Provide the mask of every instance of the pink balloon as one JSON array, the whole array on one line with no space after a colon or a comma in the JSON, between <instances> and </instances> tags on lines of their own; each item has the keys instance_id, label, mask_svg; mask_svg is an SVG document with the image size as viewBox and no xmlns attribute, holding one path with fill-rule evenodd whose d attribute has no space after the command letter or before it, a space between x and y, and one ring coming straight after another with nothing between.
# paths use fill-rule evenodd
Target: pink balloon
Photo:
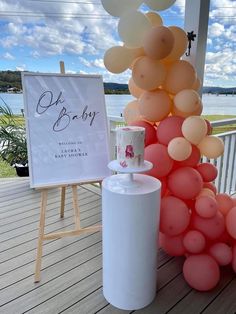
<instances>
[{"instance_id":1,"label":"pink balloon","mask_svg":"<svg viewBox=\"0 0 236 314\"><path fill-rule=\"evenodd\" d=\"M130 126L134 126L143 127L145 128L145 147L152 144L157 142L156 130L154 126L146 121L138 120L139 121L135 121L129 124Z\"/></svg>"},{"instance_id":2,"label":"pink balloon","mask_svg":"<svg viewBox=\"0 0 236 314\"><path fill-rule=\"evenodd\" d=\"M215 194L212 190L212 189L207 188L203 188L197 197L198 198L204 196L209 196L215 199Z\"/></svg>"},{"instance_id":3,"label":"pink balloon","mask_svg":"<svg viewBox=\"0 0 236 314\"><path fill-rule=\"evenodd\" d=\"M158 180L161 182L161 197L162 197L166 194L167 188L167 179L164 177Z\"/></svg>"},{"instance_id":4,"label":"pink balloon","mask_svg":"<svg viewBox=\"0 0 236 314\"><path fill-rule=\"evenodd\" d=\"M231 197L231 198L233 202L233 206L236 206L236 197L235 196Z\"/></svg>"},{"instance_id":5,"label":"pink balloon","mask_svg":"<svg viewBox=\"0 0 236 314\"><path fill-rule=\"evenodd\" d=\"M171 192L174 196L178 197L184 200L192 199L196 197L200 192L202 188L203 184L203 182L200 174L194 169L190 167L184 167L177 169L170 174L168 178L168 187Z\"/></svg>"},{"instance_id":6,"label":"pink balloon","mask_svg":"<svg viewBox=\"0 0 236 314\"><path fill-rule=\"evenodd\" d=\"M205 121L207 125L207 135L211 135L212 133L212 131L213 129L209 120L205 119Z\"/></svg>"},{"instance_id":7,"label":"pink balloon","mask_svg":"<svg viewBox=\"0 0 236 314\"><path fill-rule=\"evenodd\" d=\"M203 184L203 188L207 188L213 191L214 194L218 193L217 192L216 186L212 183L210 182L204 182Z\"/></svg>"},{"instance_id":8,"label":"pink balloon","mask_svg":"<svg viewBox=\"0 0 236 314\"><path fill-rule=\"evenodd\" d=\"M209 196L202 196L198 198L197 199L195 205L195 209L198 215L204 218L211 218L215 216L218 210L218 205L215 199Z\"/></svg>"},{"instance_id":9,"label":"pink balloon","mask_svg":"<svg viewBox=\"0 0 236 314\"><path fill-rule=\"evenodd\" d=\"M166 176L171 170L173 165L173 161L169 156L167 151L167 147L161 144L151 144L145 148L145 152L144 156L145 160L149 161L149 162L153 163L153 167L149 172L148 170L147 174L154 177L159 178Z\"/></svg>"},{"instance_id":10,"label":"pink balloon","mask_svg":"<svg viewBox=\"0 0 236 314\"><path fill-rule=\"evenodd\" d=\"M197 165L196 169L201 175L204 182L210 182L215 180L217 176L218 172L217 168L212 164L210 163L199 163L201 164Z\"/></svg>"},{"instance_id":11,"label":"pink balloon","mask_svg":"<svg viewBox=\"0 0 236 314\"><path fill-rule=\"evenodd\" d=\"M189 224L190 220L190 213L187 206L186 205L183 201L175 197L171 196L168 196L163 198L161 202L160 221L160 230L161 232L170 236L175 236L180 234L184 232L187 228Z\"/></svg>"},{"instance_id":12,"label":"pink balloon","mask_svg":"<svg viewBox=\"0 0 236 314\"><path fill-rule=\"evenodd\" d=\"M219 209L223 215L227 215L227 214L234 205L232 200L230 196L225 193L220 193L216 195L216 200L218 204L219 208Z\"/></svg>"},{"instance_id":13,"label":"pink balloon","mask_svg":"<svg viewBox=\"0 0 236 314\"><path fill-rule=\"evenodd\" d=\"M232 238L236 239L236 207L232 207L234 208L231 208L229 212L227 213L226 220L226 228L231 237L234 237Z\"/></svg>"},{"instance_id":14,"label":"pink balloon","mask_svg":"<svg viewBox=\"0 0 236 314\"><path fill-rule=\"evenodd\" d=\"M159 237L160 248L161 247L162 247L166 253L172 256L180 256L184 255L186 251L183 245L183 237L182 233L181 235L171 237L160 232Z\"/></svg>"},{"instance_id":15,"label":"pink balloon","mask_svg":"<svg viewBox=\"0 0 236 314\"><path fill-rule=\"evenodd\" d=\"M197 146L196 146L192 144L192 151L190 157L183 161L175 161L174 163L174 167L178 168L179 167L184 167L188 166L189 167L195 167L199 162L201 157L199 149L198 150Z\"/></svg>"},{"instance_id":16,"label":"pink balloon","mask_svg":"<svg viewBox=\"0 0 236 314\"><path fill-rule=\"evenodd\" d=\"M192 255L187 258L184 263L183 268L183 274L185 279L190 286L195 289L201 291L207 291L212 289L216 286L220 279L220 270L218 265L214 259L210 256L206 254L200 254L198 255Z\"/></svg>"},{"instance_id":17,"label":"pink balloon","mask_svg":"<svg viewBox=\"0 0 236 314\"><path fill-rule=\"evenodd\" d=\"M192 226L193 228L203 233L208 239L213 240L217 240L224 233L225 227L225 223L223 215L218 211L214 217L210 218L203 218L198 215L194 214L192 214L192 220L191 218Z\"/></svg>"},{"instance_id":18,"label":"pink balloon","mask_svg":"<svg viewBox=\"0 0 236 314\"><path fill-rule=\"evenodd\" d=\"M198 254L196 253L201 253L204 249L206 245L206 241L204 235L200 232L196 230L189 230L185 235L183 241L184 246L189 253Z\"/></svg>"},{"instance_id":19,"label":"pink balloon","mask_svg":"<svg viewBox=\"0 0 236 314\"><path fill-rule=\"evenodd\" d=\"M232 265L232 267L235 273L236 273L236 243L235 243L232 250L233 254Z\"/></svg>"},{"instance_id":20,"label":"pink balloon","mask_svg":"<svg viewBox=\"0 0 236 314\"><path fill-rule=\"evenodd\" d=\"M209 253L216 261L220 266L224 266L230 264L232 261L232 250L227 244L223 243L214 243L209 249Z\"/></svg>"},{"instance_id":21,"label":"pink balloon","mask_svg":"<svg viewBox=\"0 0 236 314\"><path fill-rule=\"evenodd\" d=\"M175 116L171 116L166 118L160 122L157 128L157 136L158 140L161 144L168 145L171 140L176 137L183 137L182 130L181 130L184 119L184 118L179 117Z\"/></svg>"}]
</instances>

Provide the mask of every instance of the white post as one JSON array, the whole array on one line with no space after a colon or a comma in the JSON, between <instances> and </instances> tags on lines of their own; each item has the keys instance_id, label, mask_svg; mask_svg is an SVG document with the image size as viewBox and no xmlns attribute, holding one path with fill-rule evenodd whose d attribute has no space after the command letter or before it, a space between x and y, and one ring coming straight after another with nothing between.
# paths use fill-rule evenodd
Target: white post
<instances>
[{"instance_id":1,"label":"white post","mask_svg":"<svg viewBox=\"0 0 236 314\"><path fill-rule=\"evenodd\" d=\"M191 51L190 52L190 56L184 56L184 60L188 61L195 66L199 78L203 83L204 74L205 60L207 40L209 14L210 0L186 0L185 7L185 23L184 28L187 33L193 31L197 35L195 39L192 43Z\"/></svg>"}]
</instances>

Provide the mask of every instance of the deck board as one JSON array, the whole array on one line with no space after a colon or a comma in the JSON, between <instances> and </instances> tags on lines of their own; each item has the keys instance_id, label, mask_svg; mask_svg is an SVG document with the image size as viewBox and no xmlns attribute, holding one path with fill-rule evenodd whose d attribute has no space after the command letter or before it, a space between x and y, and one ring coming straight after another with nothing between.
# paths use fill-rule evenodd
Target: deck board
<instances>
[{"instance_id":1,"label":"deck board","mask_svg":"<svg viewBox=\"0 0 236 314\"><path fill-rule=\"evenodd\" d=\"M190 288L186 283L182 275L183 258L172 258L159 249L157 277L158 275L157 296L152 304L144 309L136 311L125 311L117 309L108 303L103 296L102 287L102 252L101 231L76 237L57 239L44 242L42 266L42 278L40 283L34 284L34 272L39 220L40 190L29 189L29 182L27 178L19 179L12 179L0 180L0 313L14 314L31 313L53 314L58 313L105 314L123 314L127 313L154 314L168 313L195 314L202 312L207 314L216 313L223 313L232 314L236 312L236 301L235 297L236 285L235 275L229 268L224 268L220 284L212 292L200 293ZM54 188L49 191L48 196L46 227L46 232L52 232L73 229L74 223L72 197L71 189L67 189L64 220L59 218L60 198L60 189ZM82 226L90 226L96 224L101 224L101 191L98 185L87 184L78 188L79 203L81 210L81 220Z\"/></svg>"}]
</instances>

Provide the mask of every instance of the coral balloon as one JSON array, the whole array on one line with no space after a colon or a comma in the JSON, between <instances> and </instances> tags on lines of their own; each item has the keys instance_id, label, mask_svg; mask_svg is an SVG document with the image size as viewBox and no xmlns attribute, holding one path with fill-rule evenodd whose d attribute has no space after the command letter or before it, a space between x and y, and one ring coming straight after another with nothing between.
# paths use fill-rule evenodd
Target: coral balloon
<instances>
[{"instance_id":1,"label":"coral balloon","mask_svg":"<svg viewBox=\"0 0 236 314\"><path fill-rule=\"evenodd\" d=\"M202 84L201 80L197 77L192 87L193 90L198 91L200 90Z\"/></svg>"},{"instance_id":2,"label":"coral balloon","mask_svg":"<svg viewBox=\"0 0 236 314\"><path fill-rule=\"evenodd\" d=\"M224 150L224 144L222 140L218 137L210 135L203 138L203 140L199 143L198 147L200 150L202 155L203 155L210 159L213 158L213 159L217 158L223 154Z\"/></svg>"},{"instance_id":3,"label":"coral balloon","mask_svg":"<svg viewBox=\"0 0 236 314\"><path fill-rule=\"evenodd\" d=\"M212 133L212 131L213 129L209 120L205 119L205 121L207 125L207 135L211 135Z\"/></svg>"},{"instance_id":4,"label":"coral balloon","mask_svg":"<svg viewBox=\"0 0 236 314\"><path fill-rule=\"evenodd\" d=\"M214 243L209 249L209 253L216 261L220 266L225 266L231 263L232 261L232 250L227 244L223 243Z\"/></svg>"},{"instance_id":5,"label":"coral balloon","mask_svg":"<svg viewBox=\"0 0 236 314\"><path fill-rule=\"evenodd\" d=\"M166 117L167 117L170 112L171 106L171 100L168 94L163 90L158 90L154 91L145 91L141 96L139 100L139 110L141 114L146 120L154 122L160 121Z\"/></svg>"},{"instance_id":6,"label":"coral balloon","mask_svg":"<svg viewBox=\"0 0 236 314\"><path fill-rule=\"evenodd\" d=\"M153 60L147 57L140 57L134 62L132 72L132 76L134 81L136 85L142 89L150 91L156 89L163 83L166 76L166 70L163 64L158 61Z\"/></svg>"},{"instance_id":7,"label":"coral balloon","mask_svg":"<svg viewBox=\"0 0 236 314\"><path fill-rule=\"evenodd\" d=\"M212 289L216 286L220 279L220 270L218 265L214 259L210 256L206 254L200 254L198 255L192 255L187 258L184 263L183 268L183 274L185 279L190 286L195 289L201 291L207 291Z\"/></svg>"},{"instance_id":8,"label":"coral balloon","mask_svg":"<svg viewBox=\"0 0 236 314\"><path fill-rule=\"evenodd\" d=\"M207 132L207 127L206 123L204 119L198 116L192 116L187 118L186 118L182 126L182 132L185 138L191 143L196 145L200 143L202 139L206 136Z\"/></svg>"},{"instance_id":9,"label":"coral balloon","mask_svg":"<svg viewBox=\"0 0 236 314\"><path fill-rule=\"evenodd\" d=\"M149 20L151 22L152 26L159 26L163 25L163 21L161 17L158 13L154 12L150 12L152 11L148 12L145 14Z\"/></svg>"},{"instance_id":10,"label":"coral balloon","mask_svg":"<svg viewBox=\"0 0 236 314\"><path fill-rule=\"evenodd\" d=\"M173 5L176 0L157 0L159 1L153 0L147 0L143 1L147 4L148 7L152 9L158 11L166 10L168 8Z\"/></svg>"},{"instance_id":11,"label":"coral balloon","mask_svg":"<svg viewBox=\"0 0 236 314\"><path fill-rule=\"evenodd\" d=\"M182 90L185 89L190 89L196 79L196 72L193 66L188 62L183 60L180 60L172 63L168 69L167 75L164 84L164 89L170 93L172 94L176 94Z\"/></svg>"},{"instance_id":12,"label":"coral balloon","mask_svg":"<svg viewBox=\"0 0 236 314\"><path fill-rule=\"evenodd\" d=\"M198 165L197 164L196 170L200 173L202 177L204 182L210 182L215 180L217 176L218 172L217 168L212 164L210 163L202 163Z\"/></svg>"},{"instance_id":13,"label":"coral balloon","mask_svg":"<svg viewBox=\"0 0 236 314\"><path fill-rule=\"evenodd\" d=\"M236 207L233 207L228 213L226 217L226 228L228 232L232 238L236 239Z\"/></svg>"},{"instance_id":14,"label":"coral balloon","mask_svg":"<svg viewBox=\"0 0 236 314\"><path fill-rule=\"evenodd\" d=\"M130 1L124 0L118 0L120 1L114 0L101 0L102 4L104 8L110 15L114 16L119 17L127 11L131 9L136 9L140 6L143 1L141 0Z\"/></svg>"},{"instance_id":15,"label":"coral balloon","mask_svg":"<svg viewBox=\"0 0 236 314\"><path fill-rule=\"evenodd\" d=\"M118 32L121 38L126 46L132 48L141 47L143 42L143 39L147 31L152 27L151 23L147 17L142 13L138 11L134 10L130 10L126 12L121 16L121 17L118 24ZM129 2L131 1L126 1Z\"/></svg>"},{"instance_id":16,"label":"coral balloon","mask_svg":"<svg viewBox=\"0 0 236 314\"><path fill-rule=\"evenodd\" d=\"M183 235L173 236L171 237L162 233L160 233L159 236L159 241L160 247L162 247L166 253L172 256L181 256L185 254L186 250L184 246L183 245Z\"/></svg>"},{"instance_id":17,"label":"coral balloon","mask_svg":"<svg viewBox=\"0 0 236 314\"><path fill-rule=\"evenodd\" d=\"M211 218L203 218L197 215L192 214L192 224L193 228L203 233L208 239L213 240L217 240L224 232L225 228L225 224L223 215L219 212L217 212L215 216Z\"/></svg>"},{"instance_id":18,"label":"coral balloon","mask_svg":"<svg viewBox=\"0 0 236 314\"><path fill-rule=\"evenodd\" d=\"M233 202L234 206L236 206L236 199L235 195L231 197L231 198Z\"/></svg>"},{"instance_id":19,"label":"coral balloon","mask_svg":"<svg viewBox=\"0 0 236 314\"><path fill-rule=\"evenodd\" d=\"M139 98L142 94L144 91L144 90L138 87L134 82L132 78L133 77L131 77L128 84L128 87L131 94L133 96L136 98Z\"/></svg>"},{"instance_id":20,"label":"coral balloon","mask_svg":"<svg viewBox=\"0 0 236 314\"><path fill-rule=\"evenodd\" d=\"M169 156L167 150L167 149L164 145L158 144L153 144L146 147L144 156L145 160L149 161L153 163L153 168L149 171L146 173L149 175L159 178L166 176L171 170L173 165L173 161Z\"/></svg>"},{"instance_id":21,"label":"coral balloon","mask_svg":"<svg viewBox=\"0 0 236 314\"><path fill-rule=\"evenodd\" d=\"M173 48L174 44L174 37L172 33L167 27L163 26L154 26L147 32L144 38L143 45L145 52L147 56L153 59L159 60L164 58L169 55Z\"/></svg>"},{"instance_id":22,"label":"coral balloon","mask_svg":"<svg viewBox=\"0 0 236 314\"><path fill-rule=\"evenodd\" d=\"M211 182L204 182L203 187L204 188L206 188L212 190L212 191L215 195L217 192L216 186Z\"/></svg>"},{"instance_id":23,"label":"coral balloon","mask_svg":"<svg viewBox=\"0 0 236 314\"><path fill-rule=\"evenodd\" d=\"M213 190L212 192L212 189L207 188L203 188L200 192L198 196L196 197L198 198L204 196L208 196L214 198L215 198L215 194Z\"/></svg>"},{"instance_id":24,"label":"coral balloon","mask_svg":"<svg viewBox=\"0 0 236 314\"><path fill-rule=\"evenodd\" d=\"M138 120L131 123L129 125L133 126L137 126L145 128L145 147L149 145L153 144L157 142L156 130L154 126L149 123L145 121Z\"/></svg>"},{"instance_id":25,"label":"coral balloon","mask_svg":"<svg viewBox=\"0 0 236 314\"><path fill-rule=\"evenodd\" d=\"M162 197L166 194L167 190L167 179L164 177L158 180L161 182L161 197Z\"/></svg>"},{"instance_id":26,"label":"coral balloon","mask_svg":"<svg viewBox=\"0 0 236 314\"><path fill-rule=\"evenodd\" d=\"M170 26L169 29L172 33L174 37L174 45L170 53L163 61L166 62L172 62L178 60L183 55L187 48L188 41L187 39L186 32L182 29L180 27L174 26Z\"/></svg>"},{"instance_id":27,"label":"coral balloon","mask_svg":"<svg viewBox=\"0 0 236 314\"><path fill-rule=\"evenodd\" d=\"M191 145L185 138L181 137L176 137L169 142L168 147L168 152L171 158L176 161L181 161L185 160L190 157L192 151L192 147Z\"/></svg>"},{"instance_id":28,"label":"coral balloon","mask_svg":"<svg viewBox=\"0 0 236 314\"><path fill-rule=\"evenodd\" d=\"M171 140L176 137L181 137L183 136L182 131L182 126L184 119L180 117L174 116L170 116L161 121L157 128L157 136L158 140L161 144L168 145Z\"/></svg>"},{"instance_id":29,"label":"coral balloon","mask_svg":"<svg viewBox=\"0 0 236 314\"><path fill-rule=\"evenodd\" d=\"M236 273L236 243L235 243L232 250L233 254L232 267L235 273Z\"/></svg>"},{"instance_id":30,"label":"coral balloon","mask_svg":"<svg viewBox=\"0 0 236 314\"><path fill-rule=\"evenodd\" d=\"M128 69L133 60L133 56L127 48L123 46L116 46L107 50L104 56L104 64L108 71L112 72L113 73L121 73Z\"/></svg>"},{"instance_id":31,"label":"coral balloon","mask_svg":"<svg viewBox=\"0 0 236 314\"><path fill-rule=\"evenodd\" d=\"M191 153L189 157L185 160L181 161L177 161L175 162L175 166L176 168L181 167L194 167L199 163L200 159L200 152L198 148L194 145L191 145Z\"/></svg>"},{"instance_id":32,"label":"coral balloon","mask_svg":"<svg viewBox=\"0 0 236 314\"><path fill-rule=\"evenodd\" d=\"M218 208L218 206L217 201L213 198L209 196L200 196L202 197L198 197L195 203L195 207L196 213L200 216L204 218L211 218L215 216L217 212Z\"/></svg>"},{"instance_id":33,"label":"coral balloon","mask_svg":"<svg viewBox=\"0 0 236 314\"><path fill-rule=\"evenodd\" d=\"M232 200L230 196L225 193L220 193L216 195L216 200L218 204L220 212L224 215L228 215L227 214L234 205Z\"/></svg>"},{"instance_id":34,"label":"coral balloon","mask_svg":"<svg viewBox=\"0 0 236 314\"><path fill-rule=\"evenodd\" d=\"M187 251L194 254L200 253L204 250L206 245L206 241L204 235L200 232L196 230L189 230L185 235L183 240L183 244Z\"/></svg>"},{"instance_id":35,"label":"coral balloon","mask_svg":"<svg viewBox=\"0 0 236 314\"><path fill-rule=\"evenodd\" d=\"M170 174L168 178L168 187L171 193L175 196L180 198L184 200L192 199L196 197L202 189L203 183L202 179L199 173L194 169L190 167L183 167L177 169Z\"/></svg>"},{"instance_id":36,"label":"coral balloon","mask_svg":"<svg viewBox=\"0 0 236 314\"><path fill-rule=\"evenodd\" d=\"M137 100L135 100L128 103L123 112L124 119L127 124L131 124L133 122L142 118L139 111L139 105Z\"/></svg>"},{"instance_id":37,"label":"coral balloon","mask_svg":"<svg viewBox=\"0 0 236 314\"><path fill-rule=\"evenodd\" d=\"M185 203L181 200L175 197L171 196L166 196L168 197L164 197L161 201L160 220L160 231L165 234L171 236L175 236L180 234L184 232L187 228L189 224L190 220L190 214L188 208Z\"/></svg>"},{"instance_id":38,"label":"coral balloon","mask_svg":"<svg viewBox=\"0 0 236 314\"><path fill-rule=\"evenodd\" d=\"M175 95L173 102L174 102L174 107L181 112L186 113L191 113L195 111L199 108L201 101L199 96L197 92L191 89L184 89Z\"/></svg>"}]
</instances>

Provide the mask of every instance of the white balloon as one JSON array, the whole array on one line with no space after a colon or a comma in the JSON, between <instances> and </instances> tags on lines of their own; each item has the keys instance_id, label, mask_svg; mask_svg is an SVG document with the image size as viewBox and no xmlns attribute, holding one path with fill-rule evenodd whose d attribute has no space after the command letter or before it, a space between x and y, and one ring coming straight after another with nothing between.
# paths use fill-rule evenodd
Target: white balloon
<instances>
[{"instance_id":1,"label":"white balloon","mask_svg":"<svg viewBox=\"0 0 236 314\"><path fill-rule=\"evenodd\" d=\"M130 10L124 14L120 19L118 26L118 32L126 47L133 48L141 47L142 45L143 39L146 33L152 26L152 25L148 18L142 13L138 11L134 10Z\"/></svg>"},{"instance_id":2,"label":"white balloon","mask_svg":"<svg viewBox=\"0 0 236 314\"><path fill-rule=\"evenodd\" d=\"M142 4L143 0L102 0L101 1L104 8L110 15L114 16L119 17L125 13L127 11L131 9L136 9Z\"/></svg>"},{"instance_id":3,"label":"white balloon","mask_svg":"<svg viewBox=\"0 0 236 314\"><path fill-rule=\"evenodd\" d=\"M171 6L173 5L176 0L145 0L145 5L146 3L148 7L154 10L159 11L165 10Z\"/></svg>"}]
</instances>

